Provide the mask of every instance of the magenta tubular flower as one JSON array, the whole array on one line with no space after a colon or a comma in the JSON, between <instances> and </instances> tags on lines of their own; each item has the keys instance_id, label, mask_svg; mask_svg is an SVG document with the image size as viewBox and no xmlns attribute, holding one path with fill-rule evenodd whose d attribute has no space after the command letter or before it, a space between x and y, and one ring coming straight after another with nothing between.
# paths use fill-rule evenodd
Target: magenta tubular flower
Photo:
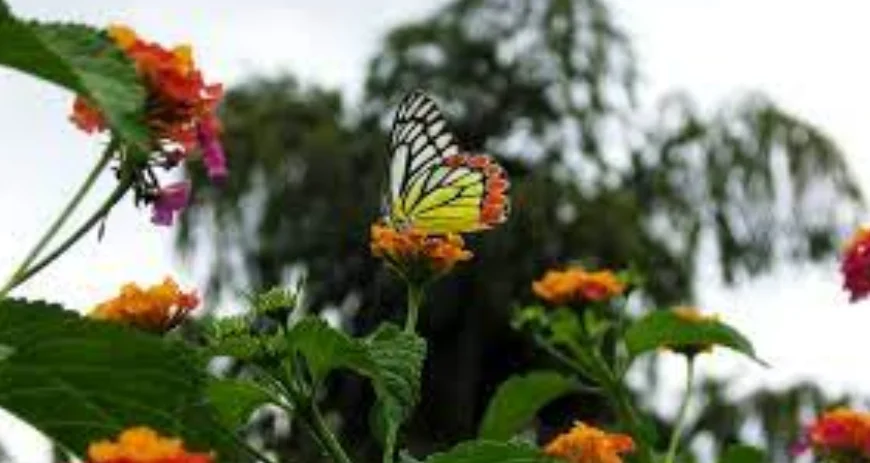
<instances>
[{"instance_id":1,"label":"magenta tubular flower","mask_svg":"<svg viewBox=\"0 0 870 463\"><path fill-rule=\"evenodd\" d=\"M209 177L213 182L221 182L225 180L228 174L225 155L222 147L220 143L214 123L205 122L198 126L198 139L202 152L202 159Z\"/></svg>"},{"instance_id":2,"label":"magenta tubular flower","mask_svg":"<svg viewBox=\"0 0 870 463\"><path fill-rule=\"evenodd\" d=\"M186 207L189 201L190 187L187 182L183 181L169 185L163 188L158 191L157 196L153 203L152 220L153 224L168 226L173 223L175 215Z\"/></svg>"}]
</instances>

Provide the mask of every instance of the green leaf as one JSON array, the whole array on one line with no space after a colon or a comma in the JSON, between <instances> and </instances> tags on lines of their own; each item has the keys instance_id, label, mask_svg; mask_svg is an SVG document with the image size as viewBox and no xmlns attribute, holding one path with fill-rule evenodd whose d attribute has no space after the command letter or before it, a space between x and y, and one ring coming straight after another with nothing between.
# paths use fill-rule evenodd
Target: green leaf
<instances>
[{"instance_id":1,"label":"green leaf","mask_svg":"<svg viewBox=\"0 0 870 463\"><path fill-rule=\"evenodd\" d=\"M525 443L511 442L502 442L481 440L462 443L447 452L431 455L425 463L554 463L559 461L545 455L538 449Z\"/></svg>"},{"instance_id":2,"label":"green leaf","mask_svg":"<svg viewBox=\"0 0 870 463\"><path fill-rule=\"evenodd\" d=\"M0 1L0 20L4 20L9 17L11 13L8 6L5 1L1 0Z\"/></svg>"},{"instance_id":3,"label":"green leaf","mask_svg":"<svg viewBox=\"0 0 870 463\"><path fill-rule=\"evenodd\" d=\"M754 447L743 445L733 445L728 447L720 461L720 463L766 463L768 460L764 452Z\"/></svg>"},{"instance_id":4,"label":"green leaf","mask_svg":"<svg viewBox=\"0 0 870 463\"><path fill-rule=\"evenodd\" d=\"M47 303L7 299L0 302L0 343L15 349L0 365L0 406L31 424L64 447L81 456L91 441L116 437L121 430L134 425L150 426L163 434L182 437L192 449L215 450L222 459L234 461L240 458L234 436L219 426L216 411L207 403L205 395L206 378L204 365L198 361L195 352L180 343L167 342L158 337L112 323L95 321Z\"/></svg>"},{"instance_id":5,"label":"green leaf","mask_svg":"<svg viewBox=\"0 0 870 463\"><path fill-rule=\"evenodd\" d=\"M287 336L289 350L304 357L315 387L321 383L332 370L346 368L370 380L378 398L373 410L374 432L384 443L385 453L390 455L394 452L397 434L401 424L409 416L419 399L420 379L426 348L425 340L412 333L407 333L393 324L385 324L367 338L355 339L329 326L322 320L315 317L305 317L288 331Z\"/></svg>"},{"instance_id":6,"label":"green leaf","mask_svg":"<svg viewBox=\"0 0 870 463\"><path fill-rule=\"evenodd\" d=\"M217 409L223 425L230 429L237 429L247 424L251 414L262 405L272 402L272 396L261 387L250 381L235 379L214 379L208 383L208 395L212 405Z\"/></svg>"},{"instance_id":7,"label":"green leaf","mask_svg":"<svg viewBox=\"0 0 870 463\"><path fill-rule=\"evenodd\" d=\"M700 322L693 322L680 317L671 310L661 310L650 313L633 324L625 333L625 343L632 359L645 352L665 347L677 348L705 345L716 345L730 348L747 356L766 366L764 361L758 358L750 341L734 328L720 321L711 319Z\"/></svg>"},{"instance_id":8,"label":"green leaf","mask_svg":"<svg viewBox=\"0 0 870 463\"><path fill-rule=\"evenodd\" d=\"M146 150L149 137L149 132L143 120L145 93L135 69L131 62L106 34L97 29L85 25L25 22L8 15L8 9L3 5L0 9L0 45L0 65L5 65L64 87L85 98L100 108L110 126L129 146L141 150Z\"/></svg>"},{"instance_id":9,"label":"green leaf","mask_svg":"<svg viewBox=\"0 0 870 463\"><path fill-rule=\"evenodd\" d=\"M368 377L372 377L377 366L372 360L365 346L358 340L352 338L343 332L330 327L325 321L315 317L305 317L292 327L287 333L288 347L290 351L301 354L305 359L315 387L321 383L332 370L340 368L347 368Z\"/></svg>"},{"instance_id":10,"label":"green leaf","mask_svg":"<svg viewBox=\"0 0 870 463\"><path fill-rule=\"evenodd\" d=\"M507 440L514 435L535 416L540 409L548 403L557 398L575 390L575 381L556 372L546 371L539 371L512 377L502 383L491 400L482 421L479 432L479 437L485 439Z\"/></svg>"},{"instance_id":11,"label":"green leaf","mask_svg":"<svg viewBox=\"0 0 870 463\"><path fill-rule=\"evenodd\" d=\"M426 341L414 333L405 332L395 325L386 323L380 326L377 331L365 340L372 360L376 366L375 375L372 379L377 398L374 410L375 431L384 444L385 455L392 455L395 450L396 439L400 426L409 417L419 400L421 374L426 354Z\"/></svg>"}]
</instances>

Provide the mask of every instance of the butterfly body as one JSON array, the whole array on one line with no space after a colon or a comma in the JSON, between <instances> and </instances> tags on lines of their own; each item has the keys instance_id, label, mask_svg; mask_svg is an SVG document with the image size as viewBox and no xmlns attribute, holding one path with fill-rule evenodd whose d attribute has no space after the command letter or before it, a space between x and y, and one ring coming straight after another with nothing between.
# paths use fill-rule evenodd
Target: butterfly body
<instances>
[{"instance_id":1,"label":"butterfly body","mask_svg":"<svg viewBox=\"0 0 870 463\"><path fill-rule=\"evenodd\" d=\"M415 91L406 96L399 105L390 136L390 185L385 218L390 225L400 228L414 227L431 234L461 233L485 230L506 221L509 209L507 194L509 182L503 168L488 156L460 152L452 134L448 131L446 121L434 101L423 92Z\"/></svg>"}]
</instances>

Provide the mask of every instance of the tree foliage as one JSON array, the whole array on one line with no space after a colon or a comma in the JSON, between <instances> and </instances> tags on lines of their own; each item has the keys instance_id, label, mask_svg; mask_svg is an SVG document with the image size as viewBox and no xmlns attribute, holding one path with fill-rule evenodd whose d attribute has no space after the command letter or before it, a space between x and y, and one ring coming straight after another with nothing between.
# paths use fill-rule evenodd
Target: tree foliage
<instances>
[{"instance_id":1,"label":"tree foliage","mask_svg":"<svg viewBox=\"0 0 870 463\"><path fill-rule=\"evenodd\" d=\"M508 312L515 303L530 299L530 282L547 268L578 259L589 266L632 267L646 277L647 298L662 305L690 299L697 265L715 265L728 283L767 271L776 261L821 259L833 251L838 231L863 201L838 147L821 131L760 94L746 94L710 113L697 110L688 95L674 93L652 110L636 106L638 68L629 38L602 0L457 0L427 19L394 28L370 63L360 106L346 107L337 91L303 86L291 78L252 81L230 90L224 104L225 140L233 175L220 193L199 181L198 200L184 219L178 242L184 252L207 249L211 257L209 278L212 296L247 285L266 287L283 282L296 270L311 275L306 297L312 309L339 309L353 331L368 332L376 321L402 312L398 288L368 253L368 227L379 215L387 159L385 131L391 110L405 91L423 87L441 101L458 137L471 152L487 151L500 158L511 175L513 211L508 223L480 241L471 238L476 260L433 289L420 321L431 346L422 401L410 430L409 442L424 452L474 434L489 396L510 373L529 369L537 359L533 348L508 328ZM352 382L335 383L333 405L343 412L346 433L363 436L368 424L365 413L373 394Z\"/></svg>"}]
</instances>

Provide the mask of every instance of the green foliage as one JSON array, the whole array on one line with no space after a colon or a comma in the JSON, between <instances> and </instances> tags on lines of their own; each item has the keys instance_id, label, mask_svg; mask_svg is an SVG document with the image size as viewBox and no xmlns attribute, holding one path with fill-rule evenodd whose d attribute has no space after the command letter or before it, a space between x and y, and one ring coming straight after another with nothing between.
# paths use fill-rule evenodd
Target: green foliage
<instances>
[{"instance_id":1,"label":"green foliage","mask_svg":"<svg viewBox=\"0 0 870 463\"><path fill-rule=\"evenodd\" d=\"M223 458L233 460L241 458L233 437L218 426L215 411L205 400L206 379L203 365L197 361L194 352L178 343L166 342L157 337L110 323L94 321L47 303L7 299L0 302L0 342L14 351L0 363L0 406L26 421L77 455L82 455L90 442L113 437L122 430L133 425L148 425L164 434L181 436L194 449L213 449Z\"/></svg>"},{"instance_id":2,"label":"green foliage","mask_svg":"<svg viewBox=\"0 0 870 463\"><path fill-rule=\"evenodd\" d=\"M0 11L0 57L0 65L4 65L62 86L82 96L100 108L112 129L132 148L145 149L148 141L148 130L143 121L145 93L132 64L107 36L104 32L84 25L26 22L8 15L8 8L2 4Z\"/></svg>"},{"instance_id":3,"label":"green foliage","mask_svg":"<svg viewBox=\"0 0 870 463\"><path fill-rule=\"evenodd\" d=\"M287 316L297 307L298 297L298 291L279 287L275 287L267 291L255 295L249 298L249 301L255 314L261 314L273 317L280 320L286 320Z\"/></svg>"},{"instance_id":4,"label":"green foliage","mask_svg":"<svg viewBox=\"0 0 870 463\"><path fill-rule=\"evenodd\" d=\"M718 320L713 319L697 322L683 319L672 311L664 310L650 313L633 324L625 334L625 342L631 356L635 357L645 352L665 347L675 348L714 345L728 347L749 357L762 364L766 365L762 360L758 358L750 341L734 328Z\"/></svg>"},{"instance_id":5,"label":"green foliage","mask_svg":"<svg viewBox=\"0 0 870 463\"><path fill-rule=\"evenodd\" d=\"M301 354L314 386L320 384L333 369L346 368L369 379L378 398L372 415L375 432L383 443L385 455L393 455L396 443L396 437L400 426L407 419L419 400L420 378L426 351L426 342L416 334L405 332L391 324L385 324L368 337L360 339L352 338L342 332L330 327L320 319L307 316L287 332L289 351Z\"/></svg>"},{"instance_id":6,"label":"green foliage","mask_svg":"<svg viewBox=\"0 0 870 463\"><path fill-rule=\"evenodd\" d=\"M719 463L766 463L769 461L764 452L756 448L743 445L733 445L726 450Z\"/></svg>"},{"instance_id":7,"label":"green foliage","mask_svg":"<svg viewBox=\"0 0 870 463\"><path fill-rule=\"evenodd\" d=\"M330 326L324 321L315 317L306 317L301 320L288 331L286 335L291 362L295 359L291 354L298 353L304 358L307 374L310 375L311 385L315 388L319 387L328 374L335 369L344 368L354 371L364 376L371 377L376 374L377 367L363 343Z\"/></svg>"},{"instance_id":8,"label":"green foliage","mask_svg":"<svg viewBox=\"0 0 870 463\"><path fill-rule=\"evenodd\" d=\"M243 361L257 362L266 359L277 359L286 354L287 350L287 340L281 333L275 333L268 335L253 333L251 324L255 318L248 315L239 315L214 320L205 325L204 333L208 341L205 351L209 356L228 356Z\"/></svg>"},{"instance_id":9,"label":"green foliage","mask_svg":"<svg viewBox=\"0 0 870 463\"><path fill-rule=\"evenodd\" d=\"M234 379L215 379L209 382L207 391L210 402L218 411L222 424L229 429L236 430L248 423L251 414L260 407L273 401L272 395L261 387L250 381Z\"/></svg>"},{"instance_id":10,"label":"green foliage","mask_svg":"<svg viewBox=\"0 0 870 463\"><path fill-rule=\"evenodd\" d=\"M385 324L365 340L371 357L379 371L379 378L373 383L378 399L374 410L375 432L385 445L384 455L392 455L395 449L397 435L401 424L409 418L419 400L421 375L426 353L426 343L424 339L412 333L405 332L393 324Z\"/></svg>"},{"instance_id":11,"label":"green foliage","mask_svg":"<svg viewBox=\"0 0 870 463\"><path fill-rule=\"evenodd\" d=\"M503 463L507 462L516 463L555 463L559 460L543 455L537 448L527 444L515 442L504 442L480 440L460 444L446 452L433 455L426 459L426 463Z\"/></svg>"},{"instance_id":12,"label":"green foliage","mask_svg":"<svg viewBox=\"0 0 870 463\"><path fill-rule=\"evenodd\" d=\"M544 371L539 371L520 375L515 375L500 385L490 402L480 426L479 437L483 439L502 440L508 440L524 427L537 413L543 406L555 399L576 390L576 385L575 381L556 372Z\"/></svg>"}]
</instances>

